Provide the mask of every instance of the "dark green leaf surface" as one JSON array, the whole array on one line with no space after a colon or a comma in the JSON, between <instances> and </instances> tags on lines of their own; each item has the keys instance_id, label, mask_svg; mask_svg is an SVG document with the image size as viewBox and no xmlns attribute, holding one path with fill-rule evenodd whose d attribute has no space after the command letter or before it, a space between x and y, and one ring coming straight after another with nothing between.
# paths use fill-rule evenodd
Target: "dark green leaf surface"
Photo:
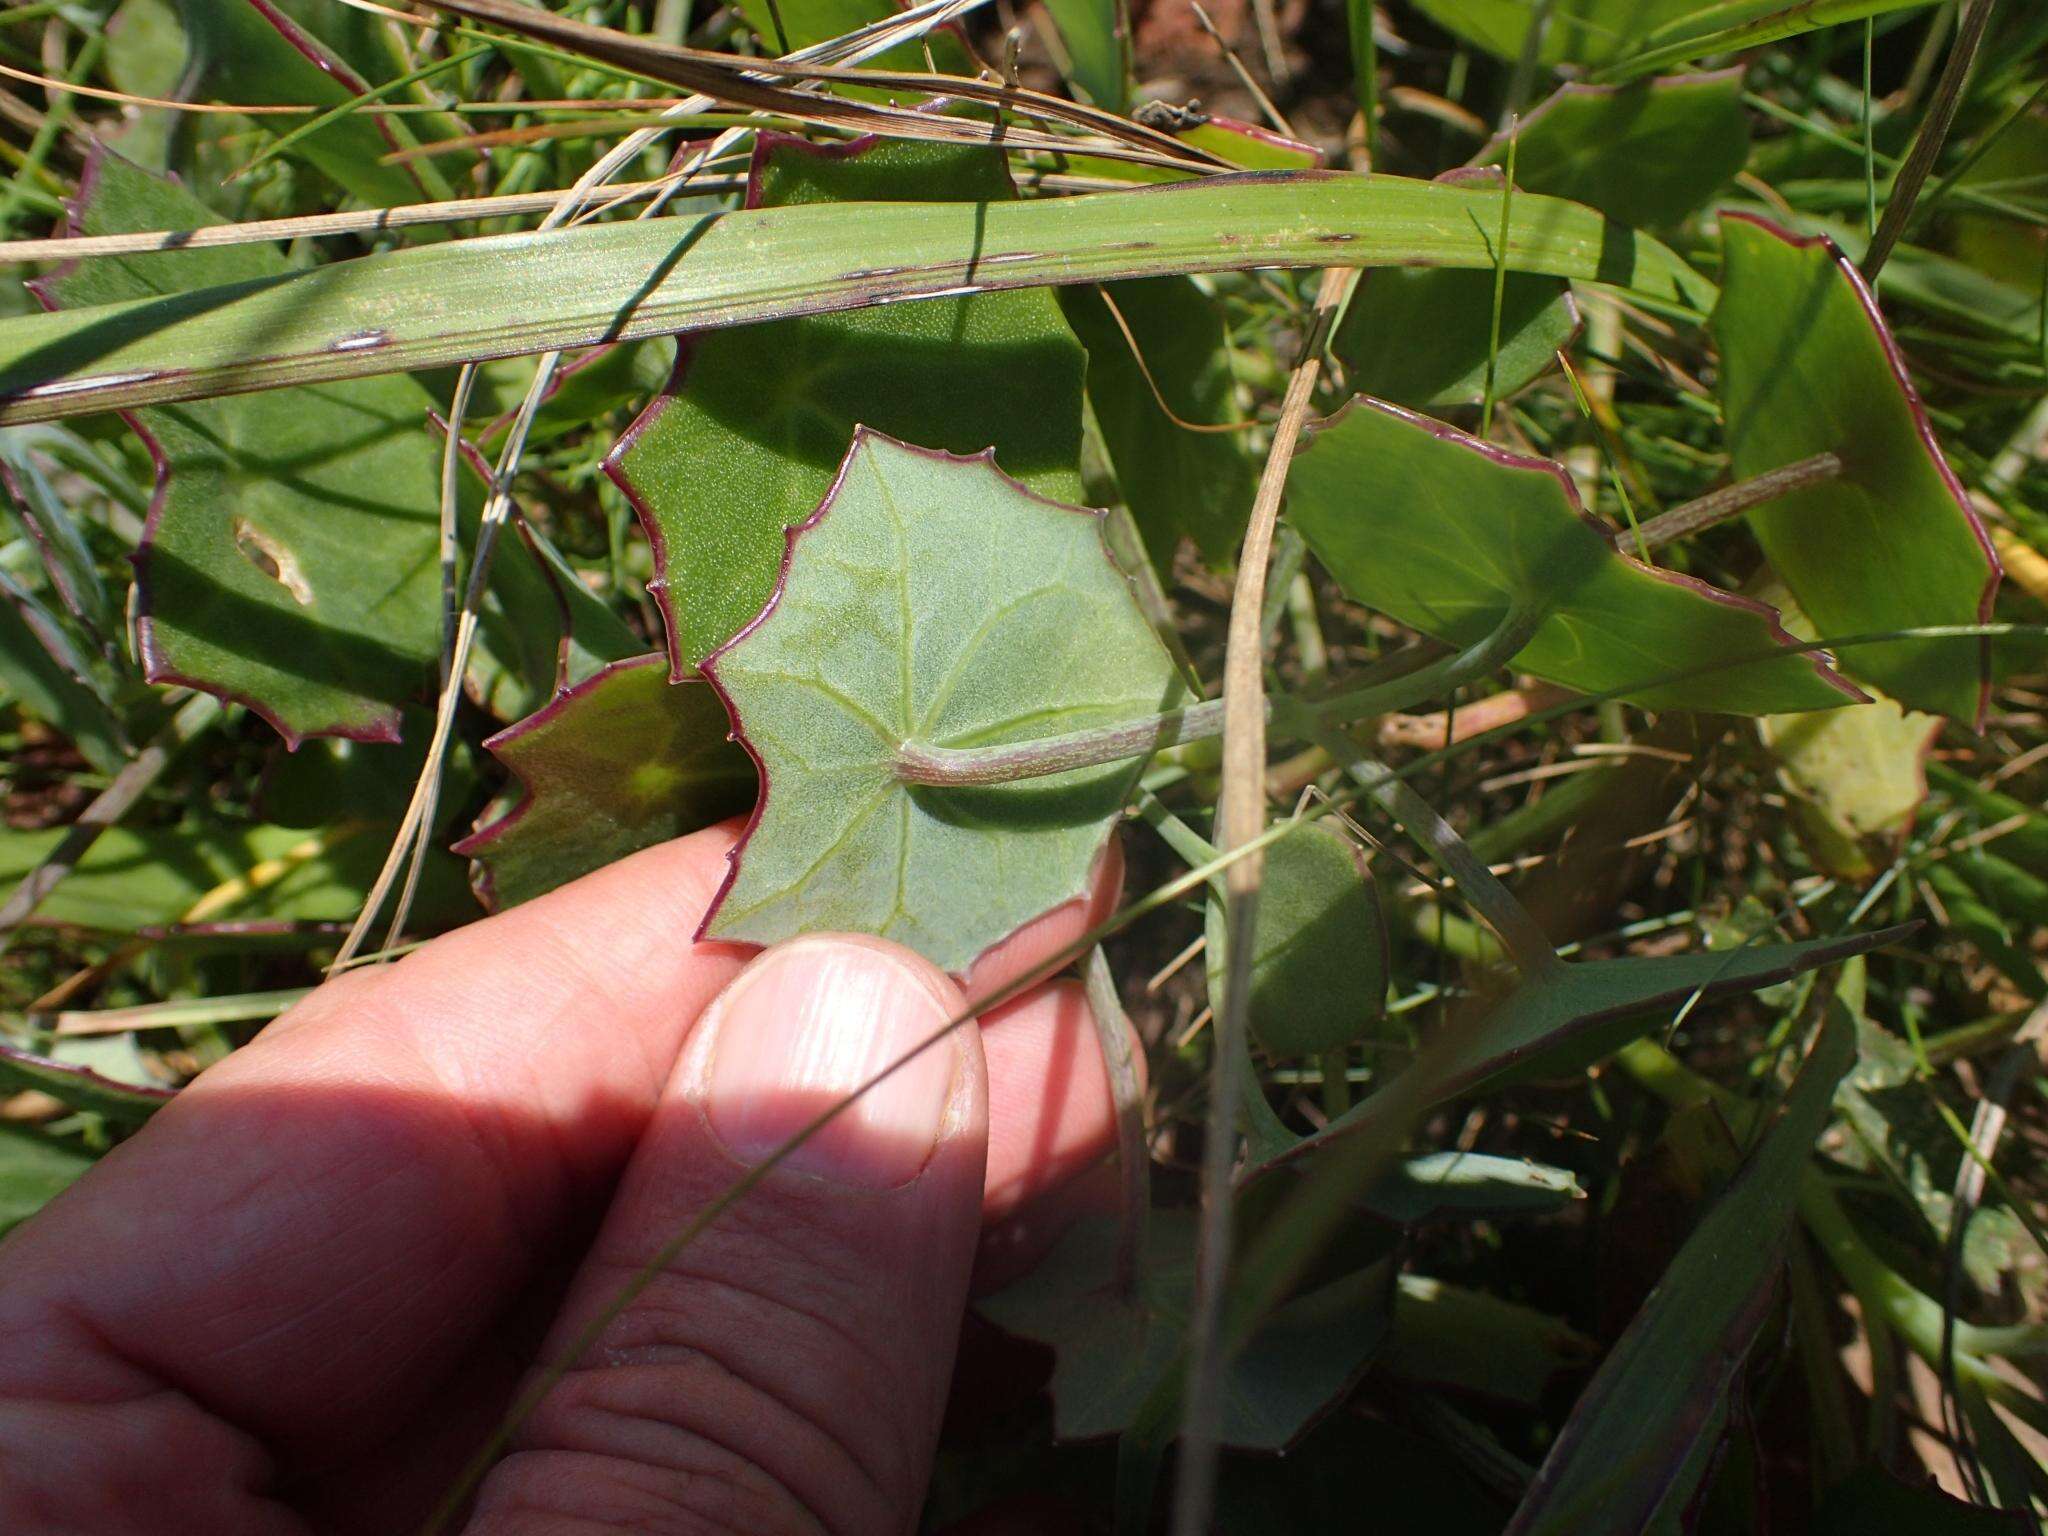
<instances>
[{"instance_id":1,"label":"dark green leaf surface","mask_svg":"<svg viewBox=\"0 0 2048 1536\"><path fill-rule=\"evenodd\" d=\"M1827 450L1843 457L1842 476L1779 499L1750 514L1750 522L1771 563L1822 635L1866 634L1909 626L1974 624L1988 617L1998 569L1987 539L1940 448L1874 300L1853 267L1825 239L1794 237L1752 218L1724 219L1725 288L1711 323L1722 354L1720 387L1733 475L1743 479ZM1908 706L1974 723L1989 687L1979 641L1859 645L1843 653L1842 668Z\"/></svg>"},{"instance_id":2,"label":"dark green leaf surface","mask_svg":"<svg viewBox=\"0 0 2048 1536\"><path fill-rule=\"evenodd\" d=\"M1007 1331L1052 1345L1058 1356L1052 1383L1056 1435L1069 1441L1115 1434L1131 1426L1152 1396L1183 1368L1187 1316L1193 1287L1195 1223L1192 1211L1154 1212L1135 1295L1119 1295L1113 1277L1118 1232L1114 1222L1092 1217L1077 1224L1031 1276L979 1304L983 1312ZM1385 1273L1375 1266L1354 1273L1278 1307L1234 1356L1226 1373L1220 1440L1226 1446L1275 1451L1288 1446L1362 1371L1385 1334Z\"/></svg>"},{"instance_id":3,"label":"dark green leaf surface","mask_svg":"<svg viewBox=\"0 0 2048 1536\"><path fill-rule=\"evenodd\" d=\"M1619 551L1613 534L1586 518L1568 474L1550 461L1519 456L1398 408L1361 397L1315 430L1295 462L1288 486L1288 517L1348 595L1440 640L1466 647L1483 639L1510 608L1549 613L1515 664L1537 675L1585 691L1614 690L1684 669L1766 653L1789 640L1770 609L1679 574L1646 566ZM1810 656L1790 655L1705 674L1677 685L1645 687L1629 696L1649 707L1694 707L1749 714L1836 707L1855 694Z\"/></svg>"},{"instance_id":4,"label":"dark green leaf surface","mask_svg":"<svg viewBox=\"0 0 2048 1536\"><path fill-rule=\"evenodd\" d=\"M1331 345L1348 370L1346 382L1362 394L1418 409L1478 404L1484 396L1488 355L1493 343L1493 273L1485 271L1391 267L1366 274ZM1511 273L1502 284L1499 348L1495 356L1495 399L1512 395L1546 372L1577 334L1581 317L1567 285L1548 277Z\"/></svg>"},{"instance_id":5,"label":"dark green leaf surface","mask_svg":"<svg viewBox=\"0 0 2048 1536\"><path fill-rule=\"evenodd\" d=\"M132 420L157 459L158 484L138 562L138 637L147 677L156 682L184 682L251 705L291 740L329 734L376 741L396 736L399 705L424 685L440 632L436 538L440 453L426 431L429 398L410 378L388 377L137 411ZM96 258L59 272L44 291L63 309L284 274L289 266L271 245L240 246L139 257ZM205 226L221 221L179 186L106 154L83 186L73 225L84 234Z\"/></svg>"},{"instance_id":6,"label":"dark green leaf surface","mask_svg":"<svg viewBox=\"0 0 2048 1536\"><path fill-rule=\"evenodd\" d=\"M1834 1089L1855 1058L1854 1032L1840 1012L1830 1015L1774 1122L1769 1125L1731 1184L1716 1200L1578 1402L1508 1529L1508 1536L1619 1536L1644 1530L1717 1411L1770 1308L1784 1233L1791 1219L1808 1155L1828 1121Z\"/></svg>"},{"instance_id":7,"label":"dark green leaf surface","mask_svg":"<svg viewBox=\"0 0 2048 1536\"><path fill-rule=\"evenodd\" d=\"M759 618L703 667L728 700L737 734L761 765L761 801L705 926L706 937L768 943L820 929L872 933L904 943L956 974L1025 922L1085 892L1092 866L1143 765L1136 760L982 788L933 788L903 784L894 771L900 747L971 747L1034 739L1146 716L1181 700L1176 670L1107 552L1098 515L1039 499L983 458L962 459L907 446L863 429L819 512L790 535L781 588Z\"/></svg>"},{"instance_id":8,"label":"dark green leaf surface","mask_svg":"<svg viewBox=\"0 0 2048 1536\"><path fill-rule=\"evenodd\" d=\"M1166 570L1182 537L1190 537L1212 566L1234 557L1255 495L1258 467L1247 452L1244 433L1193 432L1168 416L1136 360L1140 355L1174 415L1191 424L1221 424L1239 420L1223 316L1189 278L1169 277L1105 285L1136 341L1138 355L1093 287L1058 289L1064 314L1087 349L1087 391L1123 495L1157 565Z\"/></svg>"},{"instance_id":9,"label":"dark green leaf surface","mask_svg":"<svg viewBox=\"0 0 2048 1536\"><path fill-rule=\"evenodd\" d=\"M1267 848L1253 949L1248 1024L1257 1041L1267 1052L1284 1057L1312 1056L1363 1039L1384 1017L1388 959L1387 939L1376 888L1350 840L1332 825L1306 821ZM1212 896L1207 912L1208 977L1212 1006L1219 1003L1227 967L1216 962L1226 951L1222 903Z\"/></svg>"},{"instance_id":10,"label":"dark green leaf surface","mask_svg":"<svg viewBox=\"0 0 2048 1536\"><path fill-rule=\"evenodd\" d=\"M1058 500L1077 500L1084 354L1050 293L1036 290L882 307L684 338L673 383L624 436L606 465L640 512L658 555L656 582L676 668L694 665L753 618L774 589L786 528L807 518L825 494L859 424L960 454L994 447L998 464L1036 491ZM749 206L772 208L833 202L995 201L1015 198L1002 154L970 146L864 141L830 149L766 134L755 151Z\"/></svg>"},{"instance_id":11,"label":"dark green leaf surface","mask_svg":"<svg viewBox=\"0 0 2048 1536\"><path fill-rule=\"evenodd\" d=\"M516 805L482 825L454 850L478 860L485 870L483 885L492 906L513 906L637 851L747 809L755 797L756 776L752 762L730 739L726 709L710 687L697 679L671 684L663 656L642 656L608 666L486 743L519 779L523 793Z\"/></svg>"},{"instance_id":12,"label":"dark green leaf surface","mask_svg":"<svg viewBox=\"0 0 2048 1536\"><path fill-rule=\"evenodd\" d=\"M1557 0L1540 10L1533 0L1415 0L1416 8L1440 26L1506 60L1517 60L1523 55L1527 30L1540 19L1548 17L1534 57L1543 64L1596 64L1633 50L1636 40L1663 25L1706 8L1712 0Z\"/></svg>"},{"instance_id":13,"label":"dark green leaf surface","mask_svg":"<svg viewBox=\"0 0 2048 1536\"><path fill-rule=\"evenodd\" d=\"M1501 216L1497 191L1332 171L1214 176L1171 186L1022 202L819 205L605 223L404 248L263 281L74 314L17 316L0 323L0 423L46 420L144 404L544 351L977 291L1258 267L1326 265L1336 250L1357 266L1420 264L1493 270ZM1515 199L1504 255L1507 268L1614 285L1653 305L1704 313L1716 291L1665 246L1572 205L1524 193Z\"/></svg>"},{"instance_id":14,"label":"dark green leaf surface","mask_svg":"<svg viewBox=\"0 0 2048 1536\"><path fill-rule=\"evenodd\" d=\"M184 682L251 705L292 741L322 734L374 741L396 738L402 706L427 688L441 633L437 547L442 449L429 424L434 401L417 381L398 375L140 410L130 418L156 457L158 485L137 563L139 641L148 678ZM563 665L569 681L640 647L538 534L525 530L500 541L473 680L484 703L518 714L550 695ZM145 256L97 258L60 271L45 291L63 307L285 274L290 270L273 246L256 244ZM75 221L84 234L209 225L219 219L177 185L106 154L88 178ZM464 486L465 542L474 543L481 484Z\"/></svg>"},{"instance_id":15,"label":"dark green leaf surface","mask_svg":"<svg viewBox=\"0 0 2048 1536\"><path fill-rule=\"evenodd\" d=\"M1088 102L1115 112L1124 112L1128 105L1128 58L1118 0L1046 0L1046 5L1069 58L1068 76Z\"/></svg>"},{"instance_id":16,"label":"dark green leaf surface","mask_svg":"<svg viewBox=\"0 0 2048 1536\"><path fill-rule=\"evenodd\" d=\"M1586 204L1631 227L1653 228L1675 223L1702 207L1745 166L1750 143L1748 119L1742 103L1743 71L1731 70L1708 74L1645 80L1621 88L1568 83L1519 122L1515 151L1518 186ZM1509 151L1505 136L1483 150L1478 162L1505 165Z\"/></svg>"},{"instance_id":17,"label":"dark green leaf surface","mask_svg":"<svg viewBox=\"0 0 2048 1536\"><path fill-rule=\"evenodd\" d=\"M1727 993L1752 991L1889 943L1912 931L1909 925L1843 937L1668 956L1631 956L1596 962L1560 963L1546 974L1524 979L1477 1024L1423 1055L1405 1074L1272 1162L1288 1161L1337 1138L1379 1123L1380 1117L1495 1088L1511 1080L1574 1071L1598 1061L1656 1024L1658 1013L1695 995L1707 1000Z\"/></svg>"}]
</instances>

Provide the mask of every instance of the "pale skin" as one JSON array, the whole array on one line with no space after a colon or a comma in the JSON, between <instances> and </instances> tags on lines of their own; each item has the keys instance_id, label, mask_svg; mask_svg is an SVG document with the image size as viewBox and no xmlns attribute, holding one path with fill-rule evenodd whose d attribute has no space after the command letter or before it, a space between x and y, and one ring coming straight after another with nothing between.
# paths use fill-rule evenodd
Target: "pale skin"
<instances>
[{"instance_id":1,"label":"pale skin","mask_svg":"<svg viewBox=\"0 0 2048 1536\"><path fill-rule=\"evenodd\" d=\"M642 853L539 900L438 939L402 961L333 980L200 1079L42 1214L0 1244L0 1530L285 1536L416 1529L540 1363L554 1360L673 1234L841 1090L1065 947L1113 907L1123 871L1112 846L1088 896L1042 917L953 979L904 949L871 938L811 936L766 952L689 943L737 830L730 823ZM650 1283L549 1392L457 1523L468 1533L892 1533L916 1527L969 1289L1027 1265L1095 1191L1115 1126L1109 1086L1078 985L1043 984L946 1038L802 1148Z\"/></svg>"}]
</instances>

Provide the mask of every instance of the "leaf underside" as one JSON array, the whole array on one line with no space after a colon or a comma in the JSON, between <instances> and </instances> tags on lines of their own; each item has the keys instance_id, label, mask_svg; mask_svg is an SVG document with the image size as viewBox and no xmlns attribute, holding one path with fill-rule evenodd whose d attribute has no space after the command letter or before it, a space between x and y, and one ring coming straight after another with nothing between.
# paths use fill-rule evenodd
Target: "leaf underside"
<instances>
[{"instance_id":1,"label":"leaf underside","mask_svg":"<svg viewBox=\"0 0 2048 1536\"><path fill-rule=\"evenodd\" d=\"M1461 646L1477 643L1514 607L1549 615L1514 664L1549 680L1590 693L1622 688L1644 707L1684 707L1750 714L1836 707L1857 696L1817 658L1769 653L1790 641L1771 609L1676 573L1646 566L1616 548L1616 535L1587 519L1567 472L1553 462L1517 455L1395 407L1361 397L1316 429L1298 456L1289 481L1288 516L1347 595L1439 639ZM1659 686L1654 679L1748 657L1764 657Z\"/></svg>"},{"instance_id":2,"label":"leaf underside","mask_svg":"<svg viewBox=\"0 0 2048 1536\"><path fill-rule=\"evenodd\" d=\"M1852 265L1825 239L1796 237L1749 217L1724 219L1725 289L1711 321L1721 354L1720 388L1733 474L1747 478L1826 450L1844 459L1842 476L1778 499L1750 514L1750 523L1771 564L1823 635L1869 634L1911 626L1968 625L1987 619L1998 576L1996 559L1961 486L1945 461L1876 303ZM1974 722L1989 690L1983 641L1866 644L1844 650L1841 666L1907 706Z\"/></svg>"},{"instance_id":3,"label":"leaf underside","mask_svg":"<svg viewBox=\"0 0 2048 1536\"><path fill-rule=\"evenodd\" d=\"M756 621L703 666L728 701L738 736L760 763L762 798L704 928L707 937L770 943L808 931L861 931L895 939L957 974L1023 923L1086 892L1090 870L1143 764L1129 761L989 787L939 789L900 783L894 767L899 746L979 747L1051 736L1145 716L1180 702L1176 671L1107 553L1098 515L1044 501L998 470L988 456L961 460L862 430L817 514L790 534L781 588Z\"/></svg>"},{"instance_id":4,"label":"leaf underside","mask_svg":"<svg viewBox=\"0 0 2048 1536\"><path fill-rule=\"evenodd\" d=\"M714 691L700 680L670 683L664 656L647 655L611 664L486 743L519 780L524 791L517 805L476 828L454 851L475 858L484 869L479 885L493 907L514 906L640 850L745 810L754 800L756 777L751 761L729 738L727 713Z\"/></svg>"},{"instance_id":5,"label":"leaf underside","mask_svg":"<svg viewBox=\"0 0 2048 1536\"><path fill-rule=\"evenodd\" d=\"M1083 353L1050 292L1040 289L879 307L684 337L672 384L627 431L606 466L640 512L657 554L656 582L676 669L695 665L761 610L774 588L787 528L809 516L826 493L859 423L959 454L994 448L998 462L1032 489L1057 500L1078 500ZM764 133L755 151L747 206L764 209L826 202L1007 201L1016 197L1001 153L972 146L865 140L827 147Z\"/></svg>"}]
</instances>

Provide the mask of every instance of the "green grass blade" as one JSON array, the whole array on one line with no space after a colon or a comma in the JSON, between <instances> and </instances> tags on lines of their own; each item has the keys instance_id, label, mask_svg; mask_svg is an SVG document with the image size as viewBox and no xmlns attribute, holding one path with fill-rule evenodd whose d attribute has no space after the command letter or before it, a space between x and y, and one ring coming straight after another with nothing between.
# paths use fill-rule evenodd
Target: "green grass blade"
<instances>
[{"instance_id":1,"label":"green grass blade","mask_svg":"<svg viewBox=\"0 0 2048 1536\"><path fill-rule=\"evenodd\" d=\"M811 205L497 236L378 254L282 277L0 323L0 424L53 419L117 408L423 368L963 292L1254 267L1421 264L1490 270L1501 212L1498 190L1329 172L1234 175L1129 192L1007 204ZM1614 285L1651 304L1697 314L1712 304L1715 289L1666 247L1570 202L1524 194L1515 199L1504 252L1509 268Z\"/></svg>"}]
</instances>

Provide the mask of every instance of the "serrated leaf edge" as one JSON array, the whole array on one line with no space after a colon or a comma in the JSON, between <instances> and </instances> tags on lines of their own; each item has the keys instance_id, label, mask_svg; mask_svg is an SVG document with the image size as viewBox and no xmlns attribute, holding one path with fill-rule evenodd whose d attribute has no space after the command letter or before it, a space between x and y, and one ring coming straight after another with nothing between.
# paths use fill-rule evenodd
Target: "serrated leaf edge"
<instances>
[{"instance_id":1,"label":"serrated leaf edge","mask_svg":"<svg viewBox=\"0 0 2048 1536\"><path fill-rule=\"evenodd\" d=\"M1940 446L1922 398L1912 382L1908 365L1866 279L1835 241L1826 234L1800 235L1759 214L1737 209L1725 209L1720 217L1746 223L1784 244L1799 250L1822 249L1840 274L1845 277L1877 339L1926 452L1976 540L1988 566L1976 622L1984 625L1992 620L1997 592L2004 572L1997 550L1967 493ZM1991 697L1991 639L1987 636L1980 639L1979 697L1971 728L1981 733Z\"/></svg>"},{"instance_id":2,"label":"serrated leaf edge","mask_svg":"<svg viewBox=\"0 0 2048 1536\"><path fill-rule=\"evenodd\" d=\"M773 589L760 611L746 625L704 658L697 673L715 690L732 724L729 739L739 745L756 765L759 793L746 823L726 857L727 868L692 937L695 942L749 942L713 936L711 929L738 879L744 855L769 804L773 789L768 767L746 732L744 717L718 674L718 663L773 616L785 592L796 547L802 536L816 528L833 508L851 469L868 443L881 443L931 460L960 465L984 464L1015 493L1052 510L1093 519L1099 533L1105 516L1101 510L1060 502L1037 493L998 466L993 446L973 455L960 455L907 443L861 424L817 508L802 521L785 529L785 543ZM1077 889L1045 908L1047 914L1087 894L1104 849L1116 831L1113 821L1093 854ZM1129 588L1129 578L1117 563L1105 539L1098 537L1097 547L1119 582ZM983 955L1007 939L1004 934L983 949Z\"/></svg>"},{"instance_id":3,"label":"serrated leaf edge","mask_svg":"<svg viewBox=\"0 0 2048 1536\"><path fill-rule=\"evenodd\" d=\"M1473 451L1505 468L1545 473L1558 482L1568 506L1581 522L1598 534L1618 558L1664 584L1689 590L1715 604L1763 618L1774 641L1791 648L1803 643L1783 625L1781 612L1767 603L1717 587L1694 576L1649 564L1626 550L1619 532L1586 509L1570 473L1555 460L1522 454L1471 435L1437 419L1368 395L1358 394L1328 417L1310 427L1301 454L1313 452L1316 438L1339 424L1356 409L1374 409L1420 428L1439 439ZM1822 681L1842 692L1849 703L1869 703L1871 696L1834 668L1820 652L1805 652L1804 657Z\"/></svg>"}]
</instances>

